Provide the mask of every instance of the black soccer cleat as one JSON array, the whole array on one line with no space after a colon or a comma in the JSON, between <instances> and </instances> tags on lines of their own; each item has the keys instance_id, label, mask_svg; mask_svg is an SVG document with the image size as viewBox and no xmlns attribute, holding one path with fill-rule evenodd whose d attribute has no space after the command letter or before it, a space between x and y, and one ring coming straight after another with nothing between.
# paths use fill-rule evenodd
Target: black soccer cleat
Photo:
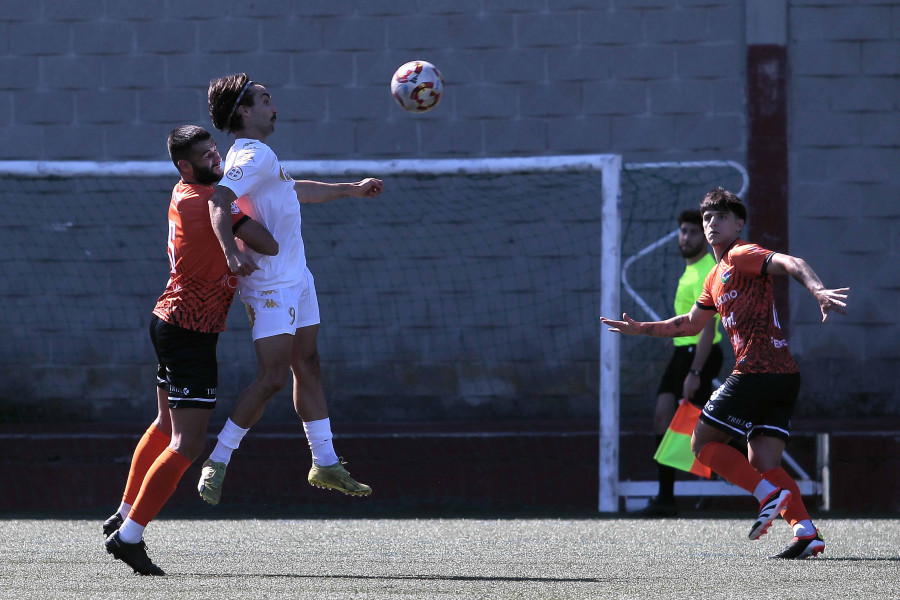
<instances>
[{"instance_id":1,"label":"black soccer cleat","mask_svg":"<svg viewBox=\"0 0 900 600\"><path fill-rule=\"evenodd\" d=\"M103 532L104 538L108 538L111 535L116 531L117 531L124 521L124 519L117 511L103 523Z\"/></svg>"},{"instance_id":2,"label":"black soccer cleat","mask_svg":"<svg viewBox=\"0 0 900 600\"><path fill-rule=\"evenodd\" d=\"M817 529L815 536L801 537L794 537L788 545L778 554L772 556L769 558L792 559L804 559L817 556L825 551L825 542Z\"/></svg>"},{"instance_id":3,"label":"black soccer cleat","mask_svg":"<svg viewBox=\"0 0 900 600\"><path fill-rule=\"evenodd\" d=\"M121 560L133 569L135 573L142 575L165 575L165 572L151 561L146 552L146 546L143 540L137 543L131 544L122 542L119 536L119 532L115 531L105 542L106 551L111 554L117 559Z\"/></svg>"},{"instance_id":4,"label":"black soccer cleat","mask_svg":"<svg viewBox=\"0 0 900 600\"><path fill-rule=\"evenodd\" d=\"M749 534L749 539L754 540L758 539L767 532L773 520L779 516L781 512L790 505L791 497L791 493L788 489L778 488L760 503L760 508L759 515L756 521L753 525Z\"/></svg>"}]
</instances>

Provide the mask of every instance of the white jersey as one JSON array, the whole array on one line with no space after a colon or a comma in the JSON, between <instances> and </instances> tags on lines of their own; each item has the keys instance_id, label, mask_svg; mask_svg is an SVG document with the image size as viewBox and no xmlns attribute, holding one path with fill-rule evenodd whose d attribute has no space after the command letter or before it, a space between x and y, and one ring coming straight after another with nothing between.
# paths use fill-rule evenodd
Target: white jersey
<instances>
[{"instance_id":1,"label":"white jersey","mask_svg":"<svg viewBox=\"0 0 900 600\"><path fill-rule=\"evenodd\" d=\"M279 244L279 253L275 256L262 255L242 246L255 260L260 269L248 276L239 278L238 288L242 293L246 289L261 291L293 286L305 280L306 262L304 246L301 234L301 212L293 180L281 166L276 155L269 146L258 140L239 137L228 152L224 167L225 175L219 184L232 190L238 198L237 203L243 213L265 226Z\"/></svg>"}]
</instances>

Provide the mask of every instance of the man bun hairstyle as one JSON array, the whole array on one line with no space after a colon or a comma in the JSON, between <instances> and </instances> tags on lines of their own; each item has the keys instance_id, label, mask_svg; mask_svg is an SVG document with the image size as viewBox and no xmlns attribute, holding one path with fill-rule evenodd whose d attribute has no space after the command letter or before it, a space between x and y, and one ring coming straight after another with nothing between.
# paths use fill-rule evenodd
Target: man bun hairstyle
<instances>
[{"instance_id":1,"label":"man bun hairstyle","mask_svg":"<svg viewBox=\"0 0 900 600\"><path fill-rule=\"evenodd\" d=\"M728 191L721 187L716 187L708 192L703 199L700 205L700 210L701 214L711 211L731 212L740 219L746 221L747 212L746 207L740 198L733 193Z\"/></svg>"},{"instance_id":2,"label":"man bun hairstyle","mask_svg":"<svg viewBox=\"0 0 900 600\"><path fill-rule=\"evenodd\" d=\"M210 118L215 128L225 133L232 133L242 128L242 118L237 111L240 106L253 106L253 96L250 92L250 87L254 84L245 73L237 73L215 79L210 82L208 90L208 98Z\"/></svg>"},{"instance_id":3,"label":"man bun hairstyle","mask_svg":"<svg viewBox=\"0 0 900 600\"><path fill-rule=\"evenodd\" d=\"M210 132L203 128L195 125L181 125L172 131L169 135L167 140L167 144L169 155L174 165L178 168L178 161L183 160L190 160L190 154L193 147L196 143L208 140L211 138Z\"/></svg>"}]
</instances>

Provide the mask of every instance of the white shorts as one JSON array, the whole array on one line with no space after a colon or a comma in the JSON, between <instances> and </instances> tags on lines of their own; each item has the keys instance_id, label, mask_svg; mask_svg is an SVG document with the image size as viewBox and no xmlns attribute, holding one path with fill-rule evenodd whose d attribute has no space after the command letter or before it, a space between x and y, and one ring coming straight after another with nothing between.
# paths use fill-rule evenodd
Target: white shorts
<instances>
[{"instance_id":1,"label":"white shorts","mask_svg":"<svg viewBox=\"0 0 900 600\"><path fill-rule=\"evenodd\" d=\"M294 335L298 328L320 324L320 316L313 276L307 268L305 274L305 281L290 287L265 290L242 289L240 295L248 314L253 340L284 334Z\"/></svg>"}]
</instances>

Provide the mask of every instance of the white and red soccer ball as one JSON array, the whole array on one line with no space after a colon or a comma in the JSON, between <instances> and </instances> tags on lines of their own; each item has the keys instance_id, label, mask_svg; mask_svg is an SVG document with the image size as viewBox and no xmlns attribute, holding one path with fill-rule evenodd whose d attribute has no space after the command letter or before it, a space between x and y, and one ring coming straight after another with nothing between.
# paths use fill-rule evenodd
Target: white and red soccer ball
<instances>
[{"instance_id":1,"label":"white and red soccer ball","mask_svg":"<svg viewBox=\"0 0 900 600\"><path fill-rule=\"evenodd\" d=\"M437 105L441 98L443 91L443 81L439 71L433 64L422 60L415 60L406 63L399 67L391 79L391 93L401 107L407 111L417 113L429 111Z\"/></svg>"}]
</instances>

